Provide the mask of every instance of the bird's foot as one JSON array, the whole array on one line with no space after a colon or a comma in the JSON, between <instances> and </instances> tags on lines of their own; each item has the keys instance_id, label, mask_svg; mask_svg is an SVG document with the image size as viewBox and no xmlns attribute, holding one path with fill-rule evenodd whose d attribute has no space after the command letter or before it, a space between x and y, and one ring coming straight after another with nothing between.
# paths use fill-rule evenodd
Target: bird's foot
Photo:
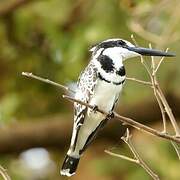
<instances>
[{"instance_id":1,"label":"bird's foot","mask_svg":"<svg viewBox=\"0 0 180 180\"><path fill-rule=\"evenodd\" d=\"M94 113L96 113L98 109L98 106L96 105L94 105L92 110L93 110Z\"/></svg>"},{"instance_id":2,"label":"bird's foot","mask_svg":"<svg viewBox=\"0 0 180 180\"><path fill-rule=\"evenodd\" d=\"M112 111L110 111L108 115L105 117L110 120L111 119L115 117L114 112Z\"/></svg>"}]
</instances>

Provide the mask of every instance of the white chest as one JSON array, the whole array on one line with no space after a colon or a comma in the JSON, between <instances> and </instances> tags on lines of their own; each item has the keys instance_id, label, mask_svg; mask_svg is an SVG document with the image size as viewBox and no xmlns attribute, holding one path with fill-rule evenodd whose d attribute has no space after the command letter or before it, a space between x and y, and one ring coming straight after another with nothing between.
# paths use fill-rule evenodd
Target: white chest
<instances>
[{"instance_id":1,"label":"white chest","mask_svg":"<svg viewBox=\"0 0 180 180\"><path fill-rule=\"evenodd\" d=\"M111 111L112 107L113 107L114 103L118 97L120 92L121 92L122 88L122 84L120 85L113 85L115 84L104 82L106 81L99 80L97 83L96 87L94 91L94 94L90 102L91 105L96 105L101 109L108 112Z\"/></svg>"}]
</instances>

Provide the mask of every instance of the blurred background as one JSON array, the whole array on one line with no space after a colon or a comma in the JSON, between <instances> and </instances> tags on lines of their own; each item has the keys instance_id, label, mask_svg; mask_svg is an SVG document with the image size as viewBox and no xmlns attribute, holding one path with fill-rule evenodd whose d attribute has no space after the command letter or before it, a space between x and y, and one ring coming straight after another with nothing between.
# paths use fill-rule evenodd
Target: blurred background
<instances>
[{"instance_id":1,"label":"blurred background","mask_svg":"<svg viewBox=\"0 0 180 180\"><path fill-rule=\"evenodd\" d=\"M79 74L89 61L90 55L89 48L94 44L108 38L118 37L131 41L131 34L133 34L140 45L147 47L150 42L152 46L163 50L167 48L176 53L176 58L166 58L157 74L162 88L178 122L180 118L180 60L180 10L180 0L75 0L0 0L0 7L0 164L6 169L13 180L55 180L68 179L60 176L59 171L69 145L72 127L73 108L72 104L61 97L63 91L50 85L21 76L21 71L27 71L66 85L73 85L76 81ZM105 148L114 152L132 156L127 147L120 139L125 130L119 121L112 120L102 131L83 156L79 165L77 173L72 179L77 180L83 179L114 180L120 180L151 179L143 169L132 163L109 155L104 152ZM180 180L179 162L176 154L170 143L162 139L144 134L132 129L133 143L142 157L157 174L164 180ZM133 118L147 125L161 130L163 126L160 112L151 88L127 80L117 110L122 115ZM140 62L139 58L134 58L125 62L126 71L128 76L148 80L148 76ZM172 129L168 120L168 129Z\"/></svg>"}]
</instances>

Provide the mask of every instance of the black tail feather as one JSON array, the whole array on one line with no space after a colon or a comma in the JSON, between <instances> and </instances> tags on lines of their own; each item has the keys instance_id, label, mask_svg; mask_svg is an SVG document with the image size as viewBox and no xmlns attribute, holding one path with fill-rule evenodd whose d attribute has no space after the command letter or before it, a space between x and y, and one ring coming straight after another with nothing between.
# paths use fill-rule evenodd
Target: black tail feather
<instances>
[{"instance_id":1,"label":"black tail feather","mask_svg":"<svg viewBox=\"0 0 180 180\"><path fill-rule=\"evenodd\" d=\"M79 158L75 158L68 155L66 155L65 159L62 166L61 171L60 170L61 175L71 176L74 175L77 168L79 162Z\"/></svg>"}]
</instances>

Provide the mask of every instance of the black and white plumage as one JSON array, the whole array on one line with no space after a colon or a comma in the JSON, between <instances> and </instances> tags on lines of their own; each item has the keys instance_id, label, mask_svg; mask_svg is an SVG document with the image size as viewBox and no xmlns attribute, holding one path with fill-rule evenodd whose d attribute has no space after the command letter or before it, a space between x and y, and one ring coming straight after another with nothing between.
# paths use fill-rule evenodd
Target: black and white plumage
<instances>
[{"instance_id":1,"label":"black and white plumage","mask_svg":"<svg viewBox=\"0 0 180 180\"><path fill-rule=\"evenodd\" d=\"M98 107L98 108L110 113L114 108L125 81L125 69L123 65L123 61L129 58L141 55L168 56L173 56L173 54L151 49L136 47L129 42L121 39L109 39L98 44L91 49L92 55L91 61L85 69L81 74L78 81L78 87L76 93L74 97L82 101ZM61 170L62 175L70 176L74 174L77 168L80 158L82 154L97 134L97 133L104 125L110 118L98 112L92 110L83 105L74 102L74 123L71 141L70 147L68 151Z\"/></svg>"}]
</instances>

